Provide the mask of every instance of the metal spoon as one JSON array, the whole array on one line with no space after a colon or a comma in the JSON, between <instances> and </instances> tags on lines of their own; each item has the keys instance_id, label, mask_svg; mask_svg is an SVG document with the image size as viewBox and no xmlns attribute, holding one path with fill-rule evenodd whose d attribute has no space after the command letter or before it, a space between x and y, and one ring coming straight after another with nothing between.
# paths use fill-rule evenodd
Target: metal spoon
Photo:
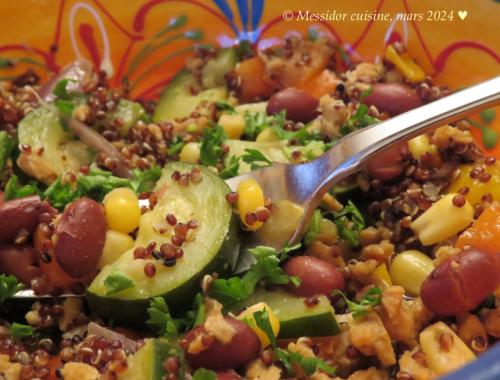
<instances>
[{"instance_id":1,"label":"metal spoon","mask_svg":"<svg viewBox=\"0 0 500 380\"><path fill-rule=\"evenodd\" d=\"M274 204L286 203L294 206L295 213L299 209L301 214L290 233L268 240L258 233L247 234L243 247L248 248L260 245L269 245L279 248L288 243L292 244L300 240L308 225L314 211L319 204L324 194L336 183L361 169L370 158L398 142L403 141L444 124L457 121L469 113L491 107L500 103L500 76L468 88L385 121L354 132L341 139L336 145L315 160L300 165L286 164L276 164L232 178L226 181L232 190L236 192L239 182L252 177L261 185L266 197L270 198ZM247 270L254 258L243 249L236 272L241 272ZM38 298L32 290L24 290L15 294L13 298ZM268 223L280 223L277 219L277 213L273 213ZM63 294L58 297L79 296L72 294ZM287 218L290 216L282 213L279 218Z\"/></svg>"}]
</instances>

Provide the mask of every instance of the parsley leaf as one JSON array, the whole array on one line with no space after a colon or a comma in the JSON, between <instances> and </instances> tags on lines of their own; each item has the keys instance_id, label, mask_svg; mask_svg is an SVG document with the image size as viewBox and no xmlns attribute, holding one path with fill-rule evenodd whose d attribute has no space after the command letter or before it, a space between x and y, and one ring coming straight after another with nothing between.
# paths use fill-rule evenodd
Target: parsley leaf
<instances>
[{"instance_id":1,"label":"parsley leaf","mask_svg":"<svg viewBox=\"0 0 500 380\"><path fill-rule=\"evenodd\" d=\"M39 335L36 331L33 326L21 324L14 322L10 327L10 333L13 338L17 339L21 339L29 337L36 337Z\"/></svg>"},{"instance_id":2,"label":"parsley leaf","mask_svg":"<svg viewBox=\"0 0 500 380\"><path fill-rule=\"evenodd\" d=\"M304 244L307 246L311 245L316 239L317 237L320 233L322 217L321 211L318 209L316 209L313 214L313 216L310 223L307 231L304 237Z\"/></svg>"},{"instance_id":3,"label":"parsley leaf","mask_svg":"<svg viewBox=\"0 0 500 380\"><path fill-rule=\"evenodd\" d=\"M105 195L115 188L122 187L130 187L130 180L125 178L114 177L111 172L98 169L91 169L88 175L77 177L77 185L79 190L82 194L90 197L98 201L102 201Z\"/></svg>"},{"instance_id":4,"label":"parsley leaf","mask_svg":"<svg viewBox=\"0 0 500 380\"><path fill-rule=\"evenodd\" d=\"M259 150L247 148L241 158L244 162L250 164L251 168L251 170L255 170L261 168L272 165L272 162L261 152Z\"/></svg>"},{"instance_id":5,"label":"parsley leaf","mask_svg":"<svg viewBox=\"0 0 500 380\"><path fill-rule=\"evenodd\" d=\"M170 339L175 339L178 335L179 325L170 314L168 307L164 298L162 297L155 297L151 299L149 306L147 310L149 317L148 321L146 323L158 333L162 337Z\"/></svg>"},{"instance_id":6,"label":"parsley leaf","mask_svg":"<svg viewBox=\"0 0 500 380\"><path fill-rule=\"evenodd\" d=\"M236 156L231 156L228 163L224 168L224 169L219 172L220 177L224 179L230 178L238 175L239 167L239 160L240 158Z\"/></svg>"},{"instance_id":7,"label":"parsley leaf","mask_svg":"<svg viewBox=\"0 0 500 380\"><path fill-rule=\"evenodd\" d=\"M271 343L272 347L276 347L276 337L273 331L271 323L269 317L268 311L264 309L264 310L257 311L253 313L253 317L256 325L265 333Z\"/></svg>"},{"instance_id":8,"label":"parsley leaf","mask_svg":"<svg viewBox=\"0 0 500 380\"><path fill-rule=\"evenodd\" d=\"M245 125L244 130L244 134L247 138L251 140L255 140L256 136L264 129L267 127L267 121L266 114L263 112L250 113L249 111L244 112Z\"/></svg>"},{"instance_id":9,"label":"parsley leaf","mask_svg":"<svg viewBox=\"0 0 500 380\"><path fill-rule=\"evenodd\" d=\"M74 102L70 100L60 99L56 99L54 102L59 114L59 121L61 126L64 131L68 131L69 130L68 121L72 116L75 106Z\"/></svg>"},{"instance_id":10,"label":"parsley leaf","mask_svg":"<svg viewBox=\"0 0 500 380\"><path fill-rule=\"evenodd\" d=\"M16 175L12 175L5 187L4 198L5 201L13 199L25 197L31 195L36 195L40 194L40 191L34 182L30 184L22 185L19 183L19 179Z\"/></svg>"},{"instance_id":11,"label":"parsley leaf","mask_svg":"<svg viewBox=\"0 0 500 380\"><path fill-rule=\"evenodd\" d=\"M287 370L288 376L294 376L293 362L299 365L307 376L311 375L319 369L320 370L328 374L333 375L335 372L335 367L330 366L322 359L318 357L305 357L297 352L291 351L287 349L286 350L277 348L276 355L283 364Z\"/></svg>"},{"instance_id":12,"label":"parsley leaf","mask_svg":"<svg viewBox=\"0 0 500 380\"><path fill-rule=\"evenodd\" d=\"M12 275L0 275L0 306L7 299L9 298L17 292L23 289L24 285L21 283L19 283L16 277Z\"/></svg>"},{"instance_id":13,"label":"parsley leaf","mask_svg":"<svg viewBox=\"0 0 500 380\"><path fill-rule=\"evenodd\" d=\"M137 169L133 170L133 177L130 184L132 188L135 192L139 194L143 192L151 191L161 176L162 172L162 168L156 165L148 169L143 171Z\"/></svg>"},{"instance_id":14,"label":"parsley leaf","mask_svg":"<svg viewBox=\"0 0 500 380\"><path fill-rule=\"evenodd\" d=\"M194 372L192 376L192 380L216 380L217 378L217 374L213 371L203 368L199 368Z\"/></svg>"},{"instance_id":15,"label":"parsley leaf","mask_svg":"<svg viewBox=\"0 0 500 380\"><path fill-rule=\"evenodd\" d=\"M222 145L224 141L227 137L221 125L216 124L214 127L205 129L203 138L201 143L200 152L200 159L201 163L211 166L215 166L217 162L223 155Z\"/></svg>"},{"instance_id":16,"label":"parsley leaf","mask_svg":"<svg viewBox=\"0 0 500 380\"><path fill-rule=\"evenodd\" d=\"M68 78L65 78L59 81L58 81L53 90L53 95L57 96L59 99L68 100L72 98L72 94L67 91L67 85L71 82L77 82L76 80Z\"/></svg>"},{"instance_id":17,"label":"parsley leaf","mask_svg":"<svg viewBox=\"0 0 500 380\"><path fill-rule=\"evenodd\" d=\"M13 139L4 131L0 131L0 172L4 168L10 156L15 145L14 139Z\"/></svg>"},{"instance_id":18,"label":"parsley leaf","mask_svg":"<svg viewBox=\"0 0 500 380\"><path fill-rule=\"evenodd\" d=\"M188 330L195 326L201 325L205 322L206 316L206 306L202 294L198 293L195 297L192 310L186 312L186 317L184 321L184 325L187 326Z\"/></svg>"},{"instance_id":19,"label":"parsley leaf","mask_svg":"<svg viewBox=\"0 0 500 380\"><path fill-rule=\"evenodd\" d=\"M112 295L120 292L124 290L132 288L135 286L132 280L116 271L114 271L104 279L104 284L107 289L106 295Z\"/></svg>"},{"instance_id":20,"label":"parsley leaf","mask_svg":"<svg viewBox=\"0 0 500 380\"><path fill-rule=\"evenodd\" d=\"M215 104L217 110L222 111L229 114L237 114L237 113L234 107L229 104L229 103L221 101L216 101Z\"/></svg>"},{"instance_id":21,"label":"parsley leaf","mask_svg":"<svg viewBox=\"0 0 500 380\"><path fill-rule=\"evenodd\" d=\"M367 291L363 297L358 303L351 301L347 298L343 292L336 290L332 293L332 296L336 295L340 295L344 300L350 312L352 312L352 317L355 319L362 317L374 306L381 304L382 290L377 287L372 287Z\"/></svg>"},{"instance_id":22,"label":"parsley leaf","mask_svg":"<svg viewBox=\"0 0 500 380\"><path fill-rule=\"evenodd\" d=\"M380 120L372 116L368 115L368 105L361 103L355 113L340 129L341 135L346 135L358 129L360 129L372 124L376 123Z\"/></svg>"},{"instance_id":23,"label":"parsley leaf","mask_svg":"<svg viewBox=\"0 0 500 380\"><path fill-rule=\"evenodd\" d=\"M232 277L228 279L217 279L212 282L209 293L211 297L216 299L223 304L227 309L250 296L261 281L265 281L268 284L272 284L281 285L291 283L298 285L298 279L287 275L280 266L281 256L285 257L291 249L285 250L278 252L273 247L262 246L248 250L257 260L242 277Z\"/></svg>"},{"instance_id":24,"label":"parsley leaf","mask_svg":"<svg viewBox=\"0 0 500 380\"><path fill-rule=\"evenodd\" d=\"M365 227L365 222L363 216L353 202L349 200L348 203L341 211L333 213L334 222L338 229L340 237L350 243L353 248L359 246L359 234L361 230Z\"/></svg>"},{"instance_id":25,"label":"parsley leaf","mask_svg":"<svg viewBox=\"0 0 500 380\"><path fill-rule=\"evenodd\" d=\"M81 197L81 193L78 189L74 189L70 184L62 182L60 177L55 181L45 190L44 195L50 202L52 206L62 211L66 205Z\"/></svg>"},{"instance_id":26,"label":"parsley leaf","mask_svg":"<svg viewBox=\"0 0 500 380\"><path fill-rule=\"evenodd\" d=\"M167 149L167 152L170 157L180 153L185 144L184 140L182 139L180 135L177 135L170 143Z\"/></svg>"},{"instance_id":27,"label":"parsley leaf","mask_svg":"<svg viewBox=\"0 0 500 380\"><path fill-rule=\"evenodd\" d=\"M296 352L285 349L277 348L276 336L274 335L268 313L266 310L254 312L253 317L257 326L266 334L270 342L276 353L277 357L284 365L287 371L287 375L290 377L294 375L293 363L298 364L302 369L306 375L310 376L319 369L324 372L331 375L335 374L335 368L329 365L322 359L318 357L307 358Z\"/></svg>"}]
</instances>

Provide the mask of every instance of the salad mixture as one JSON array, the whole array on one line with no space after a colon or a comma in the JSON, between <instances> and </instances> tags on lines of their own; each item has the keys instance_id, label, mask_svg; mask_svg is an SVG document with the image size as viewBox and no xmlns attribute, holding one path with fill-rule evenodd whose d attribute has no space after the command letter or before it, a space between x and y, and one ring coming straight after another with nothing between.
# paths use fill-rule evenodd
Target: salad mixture
<instances>
[{"instance_id":1,"label":"salad mixture","mask_svg":"<svg viewBox=\"0 0 500 380\"><path fill-rule=\"evenodd\" d=\"M0 85L0 379L121 379L220 379L282 379L417 380L436 379L474 360L497 341L500 335L500 194L500 163L482 154L472 138L467 120L423 134L374 158L362 172L336 185L325 195L300 243L277 249L263 245L239 253L243 239L253 233L270 242L293 231L300 210L267 197L257 182L245 179L234 193L223 180L279 162L299 164L318 157L349 133L447 95L448 89L435 85L399 43L388 46L382 63L354 62L336 43L313 33L306 38L294 36L258 52L246 43L223 49L200 47L164 90L158 102L130 100L126 82L120 89L109 87L105 77L84 60L74 62L43 84L32 70ZM247 267L240 267L243 254L253 258ZM19 298L31 290L38 298ZM491 109L481 115L491 118ZM493 132L483 138L496 139Z\"/></svg>"}]
</instances>

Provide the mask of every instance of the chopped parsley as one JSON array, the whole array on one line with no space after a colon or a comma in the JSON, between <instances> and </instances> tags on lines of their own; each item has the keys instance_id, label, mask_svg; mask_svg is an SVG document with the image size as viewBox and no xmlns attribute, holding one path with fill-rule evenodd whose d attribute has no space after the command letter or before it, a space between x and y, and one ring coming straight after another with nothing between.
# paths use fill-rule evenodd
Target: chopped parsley
<instances>
[{"instance_id":1,"label":"chopped parsley","mask_svg":"<svg viewBox=\"0 0 500 380\"><path fill-rule=\"evenodd\" d=\"M142 171L138 169L133 169L133 176L131 180L130 185L135 192L139 194L143 192L151 191L154 187L161 176L162 170L160 166L155 165L148 169Z\"/></svg>"},{"instance_id":2,"label":"chopped parsley","mask_svg":"<svg viewBox=\"0 0 500 380\"><path fill-rule=\"evenodd\" d=\"M367 314L373 307L381 304L382 290L377 287L371 287L365 294L361 300L357 303L348 299L345 294L338 290L335 290L331 295L340 295L344 300L346 304L354 319L360 318Z\"/></svg>"},{"instance_id":3,"label":"chopped parsley","mask_svg":"<svg viewBox=\"0 0 500 380\"><path fill-rule=\"evenodd\" d=\"M201 163L207 165L211 166L215 166L218 161L222 158L223 154L222 144L226 139L227 137L221 125L216 124L214 127L208 128L205 129L200 149L200 159Z\"/></svg>"},{"instance_id":4,"label":"chopped parsley","mask_svg":"<svg viewBox=\"0 0 500 380\"><path fill-rule=\"evenodd\" d=\"M199 368L194 372L192 376L192 380L216 380L217 378L217 374L213 371L203 368Z\"/></svg>"},{"instance_id":5,"label":"chopped parsley","mask_svg":"<svg viewBox=\"0 0 500 380\"><path fill-rule=\"evenodd\" d=\"M178 135L170 142L170 143L167 149L167 152L170 157L180 153L185 144L185 143L182 138Z\"/></svg>"},{"instance_id":6,"label":"chopped parsley","mask_svg":"<svg viewBox=\"0 0 500 380\"><path fill-rule=\"evenodd\" d=\"M0 275L0 305L2 305L5 300L9 298L16 293L24 288L24 285L21 283L19 283L16 277L12 275Z\"/></svg>"},{"instance_id":7,"label":"chopped parsley","mask_svg":"<svg viewBox=\"0 0 500 380\"><path fill-rule=\"evenodd\" d=\"M117 271L114 271L104 279L104 284L107 290L106 292L106 296L115 294L127 289L133 288L135 286L132 280Z\"/></svg>"},{"instance_id":8,"label":"chopped parsley","mask_svg":"<svg viewBox=\"0 0 500 380\"><path fill-rule=\"evenodd\" d=\"M313 214L312 218L306 233L304 237L304 244L307 246L311 245L316 239L320 232L322 217L321 211L318 209L316 209Z\"/></svg>"},{"instance_id":9,"label":"chopped parsley","mask_svg":"<svg viewBox=\"0 0 500 380\"><path fill-rule=\"evenodd\" d=\"M355 113L340 129L340 133L344 136L354 131L376 123L380 120L368 114L369 107L364 103L360 103Z\"/></svg>"},{"instance_id":10,"label":"chopped parsley","mask_svg":"<svg viewBox=\"0 0 500 380\"><path fill-rule=\"evenodd\" d=\"M199 292L195 298L192 310L186 312L184 318L175 318L171 316L168 306L164 298L162 297L155 297L151 299L147 310L149 317L148 321L146 323L161 337L169 339L174 339L178 337L180 333L184 333L194 327L204 323L206 316L206 308L203 296Z\"/></svg>"},{"instance_id":11,"label":"chopped parsley","mask_svg":"<svg viewBox=\"0 0 500 380\"><path fill-rule=\"evenodd\" d=\"M17 339L21 339L31 337L36 337L40 334L35 330L33 326L21 324L16 322L14 322L10 327L10 334L13 338Z\"/></svg>"},{"instance_id":12,"label":"chopped parsley","mask_svg":"<svg viewBox=\"0 0 500 380\"><path fill-rule=\"evenodd\" d=\"M331 366L322 359L318 357L314 357L308 358L301 355L300 353L285 349L278 348L275 335L274 335L267 310L253 312L253 316L256 324L267 336L275 352L278 359L286 369L288 378L295 376L293 363L299 365L306 375L310 376L318 370L320 370L332 376L335 372L335 368Z\"/></svg>"},{"instance_id":13,"label":"chopped parsley","mask_svg":"<svg viewBox=\"0 0 500 380\"><path fill-rule=\"evenodd\" d=\"M52 206L62 211L66 205L72 202L77 199L81 196L78 190L73 188L70 184L62 182L60 177L55 181L46 189L44 193L45 197L49 200Z\"/></svg>"},{"instance_id":14,"label":"chopped parsley","mask_svg":"<svg viewBox=\"0 0 500 380\"><path fill-rule=\"evenodd\" d=\"M292 283L297 286L301 283L298 278L289 276L282 270L280 264L287 256L290 251L298 248L301 244L291 247L287 247L279 252L274 248L265 246L261 246L247 250L255 257L256 261L242 277L232 277L228 279L215 279L211 285L209 293L211 297L215 298L224 305L226 309L230 308L250 296L254 291L257 285L262 281L268 284L282 285Z\"/></svg>"},{"instance_id":15,"label":"chopped parsley","mask_svg":"<svg viewBox=\"0 0 500 380\"><path fill-rule=\"evenodd\" d=\"M219 172L220 177L224 179L230 178L238 175L239 169L239 162L240 158L236 156L231 156L227 164L224 168L224 169Z\"/></svg>"},{"instance_id":16,"label":"chopped parsley","mask_svg":"<svg viewBox=\"0 0 500 380\"><path fill-rule=\"evenodd\" d=\"M130 185L130 180L113 176L111 172L99 169L91 169L88 175L77 177L77 187L81 194L88 196L96 200L101 201L107 193L116 188L121 187L126 187Z\"/></svg>"},{"instance_id":17,"label":"chopped parsley","mask_svg":"<svg viewBox=\"0 0 500 380\"><path fill-rule=\"evenodd\" d=\"M230 114L237 114L237 113L234 107L229 104L229 103L221 101L216 101L215 104L217 110Z\"/></svg>"},{"instance_id":18,"label":"chopped parsley","mask_svg":"<svg viewBox=\"0 0 500 380\"><path fill-rule=\"evenodd\" d=\"M73 94L69 93L67 89L67 85L70 83L74 83L78 81L68 78L64 78L56 83L53 90L53 95L54 95L58 98L64 100L70 100L73 96Z\"/></svg>"},{"instance_id":19,"label":"chopped parsley","mask_svg":"<svg viewBox=\"0 0 500 380\"><path fill-rule=\"evenodd\" d=\"M37 186L35 182L29 183L31 184L21 185L17 176L16 175L12 175L7 183L5 187L4 198L5 201L13 199L20 198L32 195L39 195L40 191Z\"/></svg>"},{"instance_id":20,"label":"chopped parsley","mask_svg":"<svg viewBox=\"0 0 500 380\"><path fill-rule=\"evenodd\" d=\"M179 330L179 325L170 314L168 307L164 298L162 297L155 297L151 299L149 306L147 310L149 317L146 323L149 326L158 333L159 336L164 337L170 339L174 339L178 336Z\"/></svg>"},{"instance_id":21,"label":"chopped parsley","mask_svg":"<svg viewBox=\"0 0 500 380\"><path fill-rule=\"evenodd\" d=\"M245 124L244 131L244 135L250 140L255 140L258 134L264 130L267 126L267 118L265 113L263 112L250 113L248 110L244 114Z\"/></svg>"},{"instance_id":22,"label":"chopped parsley","mask_svg":"<svg viewBox=\"0 0 500 380\"><path fill-rule=\"evenodd\" d=\"M352 201L349 200L348 203L341 211L333 213L333 220L336 225L339 232L339 236L346 241L353 247L359 246L359 233L364 229L365 225L365 221L361 213Z\"/></svg>"},{"instance_id":23,"label":"chopped parsley","mask_svg":"<svg viewBox=\"0 0 500 380\"><path fill-rule=\"evenodd\" d=\"M268 166L272 166L272 162L261 152L259 150L247 148L241 158L244 162L250 164L252 171L258 169Z\"/></svg>"}]
</instances>

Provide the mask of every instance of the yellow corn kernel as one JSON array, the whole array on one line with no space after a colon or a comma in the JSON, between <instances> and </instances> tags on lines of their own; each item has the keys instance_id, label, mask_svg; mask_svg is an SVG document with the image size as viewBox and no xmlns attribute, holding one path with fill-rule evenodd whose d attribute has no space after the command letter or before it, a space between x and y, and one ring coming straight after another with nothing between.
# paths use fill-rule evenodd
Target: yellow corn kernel
<instances>
[{"instance_id":1,"label":"yellow corn kernel","mask_svg":"<svg viewBox=\"0 0 500 380\"><path fill-rule=\"evenodd\" d=\"M222 126L228 138L233 139L239 139L243 133L245 125L245 121L243 116L238 114L224 114L219 118L218 124Z\"/></svg>"},{"instance_id":2,"label":"yellow corn kernel","mask_svg":"<svg viewBox=\"0 0 500 380\"><path fill-rule=\"evenodd\" d=\"M401 286L405 289L406 292L413 296L419 296L422 283L432 271L434 267L432 259L423 253L417 250L408 250L397 255L393 261L390 268L390 274L393 284Z\"/></svg>"},{"instance_id":3,"label":"yellow corn kernel","mask_svg":"<svg viewBox=\"0 0 500 380\"><path fill-rule=\"evenodd\" d=\"M264 223L257 221L251 224L247 224L247 215L255 212L260 207L264 207L265 201L263 192L261 187L255 180L250 178L241 182L238 186L237 192L238 196L237 208L242 222L247 229L254 231L260 228Z\"/></svg>"},{"instance_id":4,"label":"yellow corn kernel","mask_svg":"<svg viewBox=\"0 0 500 380\"><path fill-rule=\"evenodd\" d=\"M199 162L200 156L200 147L199 143L193 142L189 142L183 147L179 154L179 160L183 162L195 164Z\"/></svg>"},{"instance_id":5,"label":"yellow corn kernel","mask_svg":"<svg viewBox=\"0 0 500 380\"><path fill-rule=\"evenodd\" d=\"M106 234L105 242L102 254L96 268L100 269L107 265L112 263L118 259L124 252L133 247L134 241L129 235L118 231L108 230Z\"/></svg>"},{"instance_id":6,"label":"yellow corn kernel","mask_svg":"<svg viewBox=\"0 0 500 380\"><path fill-rule=\"evenodd\" d=\"M474 176L477 178L471 178L470 173L477 165L461 165L460 170L460 174L451 184L448 190L450 192L456 192L463 187L467 187L469 190L465 197L473 205L479 203L485 194L491 194L493 200L500 201L500 163L496 162L490 165L482 165L483 173L491 176L488 181L484 182L480 180L480 176Z\"/></svg>"},{"instance_id":7,"label":"yellow corn kernel","mask_svg":"<svg viewBox=\"0 0 500 380\"><path fill-rule=\"evenodd\" d=\"M414 83L423 81L425 78L425 73L419 65L406 53L398 54L392 45L389 45L386 51L385 58L396 66L396 67L410 82Z\"/></svg>"},{"instance_id":8,"label":"yellow corn kernel","mask_svg":"<svg viewBox=\"0 0 500 380\"><path fill-rule=\"evenodd\" d=\"M431 152L431 146L430 141L427 135L423 134L412 139L408 141L408 148L414 159L419 160L425 154Z\"/></svg>"},{"instance_id":9,"label":"yellow corn kernel","mask_svg":"<svg viewBox=\"0 0 500 380\"><path fill-rule=\"evenodd\" d=\"M428 367L433 370L439 376L449 373L461 367L467 363L475 359L475 355L450 327L440 321L428 327L420 333L419 339L421 348L425 356Z\"/></svg>"},{"instance_id":10,"label":"yellow corn kernel","mask_svg":"<svg viewBox=\"0 0 500 380\"><path fill-rule=\"evenodd\" d=\"M103 201L107 224L110 229L124 233L129 233L138 227L141 214L138 198L137 197L133 190L124 187L122 188L116 188L107 194Z\"/></svg>"},{"instance_id":11,"label":"yellow corn kernel","mask_svg":"<svg viewBox=\"0 0 500 380\"><path fill-rule=\"evenodd\" d=\"M453 205L453 199L457 194L452 193L444 196L436 202L427 210L414 221L411 223L410 227L416 234L423 245L430 245L444 241L466 228L473 220L474 211L470 203L466 200L464 205L460 207Z\"/></svg>"},{"instance_id":12,"label":"yellow corn kernel","mask_svg":"<svg viewBox=\"0 0 500 380\"><path fill-rule=\"evenodd\" d=\"M241 320L245 320L258 336L262 346L262 348L266 348L271 343L266 333L261 329L257 326L254 317L253 313L260 311L266 311L271 325L274 336L277 337L279 333L280 327L280 323L278 319L274 313L268 305L264 302L260 302L251 306L238 315L237 318Z\"/></svg>"},{"instance_id":13,"label":"yellow corn kernel","mask_svg":"<svg viewBox=\"0 0 500 380\"><path fill-rule=\"evenodd\" d=\"M279 139L271 128L266 128L260 132L257 136L256 138L256 142L266 143L267 142L275 142L279 141Z\"/></svg>"},{"instance_id":14,"label":"yellow corn kernel","mask_svg":"<svg viewBox=\"0 0 500 380\"><path fill-rule=\"evenodd\" d=\"M391 278L387 269L387 267L385 263L378 265L373 272L379 282L382 286L386 288L392 286L392 283Z\"/></svg>"}]
</instances>

